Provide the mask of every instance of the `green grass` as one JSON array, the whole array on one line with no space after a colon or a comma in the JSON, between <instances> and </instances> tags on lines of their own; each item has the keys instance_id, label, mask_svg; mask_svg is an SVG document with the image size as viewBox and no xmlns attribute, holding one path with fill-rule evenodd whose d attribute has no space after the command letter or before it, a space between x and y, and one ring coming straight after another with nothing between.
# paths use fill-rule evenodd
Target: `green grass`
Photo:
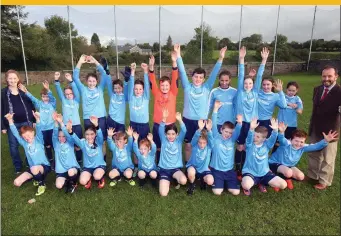
<instances>
[{"instance_id":1,"label":"green grass","mask_svg":"<svg viewBox=\"0 0 341 236\"><path fill-rule=\"evenodd\" d=\"M54 185L55 177L54 173L50 173L47 180L47 190L45 194L38 197L34 196L36 189L30 182L17 189L13 184L14 171L9 153L6 135L2 135L1 151L2 155L2 203L1 209L2 225L2 234L31 234L40 235L44 234L57 235L63 234L76 235L140 234L169 235L230 234L257 235L261 234L310 235L340 235L340 158L337 158L333 186L326 191L315 191L310 184L294 182L295 187L293 191L286 190L276 194L271 188L267 194L262 194L255 190L251 198L243 195L235 196L226 193L221 196L214 196L211 191L203 192L198 189L192 197L186 196L185 187L177 190L172 187L168 197L164 198L159 197L158 193L148 185L142 192L138 187L132 187L122 181L114 188L110 188L108 184L101 190L94 187L89 191L80 186L74 195L67 195L62 191L58 191ZM300 96L304 103L304 114L299 117L299 127L307 130L312 108L312 95L313 87L320 84L320 76L299 73L290 75L278 76L285 84L289 81L294 80L300 84ZM307 167L306 155L304 155L298 167L306 173ZM178 111L182 111L183 101L183 93L181 89L178 99ZM37 96L40 90L40 86L29 86L28 89ZM38 201L28 205L27 201L34 197ZM236 79L233 79L233 85L236 86ZM60 112L60 102L57 108ZM108 162L111 163L111 153ZM152 118L152 110L149 117Z\"/></svg>"},{"instance_id":2,"label":"green grass","mask_svg":"<svg viewBox=\"0 0 341 236\"><path fill-rule=\"evenodd\" d=\"M230 58L238 56L239 52L236 50L233 51L227 50L226 54L226 58ZM217 50L214 50L213 53L212 58L215 59L219 58L219 52L221 51ZM256 50L250 50L247 52L249 56L255 56L256 54Z\"/></svg>"}]
</instances>

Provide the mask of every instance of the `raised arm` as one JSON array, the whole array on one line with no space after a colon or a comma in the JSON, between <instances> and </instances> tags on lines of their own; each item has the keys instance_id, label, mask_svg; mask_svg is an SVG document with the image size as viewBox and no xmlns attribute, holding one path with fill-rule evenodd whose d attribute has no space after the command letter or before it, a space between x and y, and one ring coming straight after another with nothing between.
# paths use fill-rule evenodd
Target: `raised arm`
<instances>
[{"instance_id":1,"label":"raised arm","mask_svg":"<svg viewBox=\"0 0 341 236\"><path fill-rule=\"evenodd\" d=\"M244 59L246 55L246 48L243 46L239 51L239 57L238 74L238 92L239 92L243 91L244 87L243 88L245 72L244 63Z\"/></svg>"},{"instance_id":2,"label":"raised arm","mask_svg":"<svg viewBox=\"0 0 341 236\"><path fill-rule=\"evenodd\" d=\"M65 77L69 83L70 86L71 84L72 91L74 96L74 100L78 102L79 104L80 102L80 93L78 89L76 84L72 78L71 74L70 73L66 73L65 76Z\"/></svg>"},{"instance_id":3,"label":"raised arm","mask_svg":"<svg viewBox=\"0 0 341 236\"><path fill-rule=\"evenodd\" d=\"M109 98L111 98L114 92L113 91L113 82L110 76L106 76L106 81L108 92Z\"/></svg>"},{"instance_id":4,"label":"raised arm","mask_svg":"<svg viewBox=\"0 0 341 236\"><path fill-rule=\"evenodd\" d=\"M257 73L256 80L254 87L255 91L258 92L260 91L261 87L262 78L264 71L266 62L269 55L269 50L265 47L264 49L263 47L261 54L262 60L261 65L260 65Z\"/></svg>"},{"instance_id":5,"label":"raised arm","mask_svg":"<svg viewBox=\"0 0 341 236\"><path fill-rule=\"evenodd\" d=\"M63 103L65 99L65 97L62 91L59 80L60 76L60 72L55 72L54 77L55 86L57 94L59 98L62 102Z\"/></svg>"},{"instance_id":6,"label":"raised arm","mask_svg":"<svg viewBox=\"0 0 341 236\"><path fill-rule=\"evenodd\" d=\"M269 138L266 140L266 144L269 149L273 148L273 147L275 144L277 139L279 126L278 122L279 121L273 118L271 119L271 123L270 127L272 128L272 132Z\"/></svg>"},{"instance_id":7,"label":"raised arm","mask_svg":"<svg viewBox=\"0 0 341 236\"><path fill-rule=\"evenodd\" d=\"M9 113L5 115L5 117L8 121L9 125L9 127L12 133L17 140L20 144L21 145L23 146L26 142L19 134L19 133L15 125L14 126L13 115L15 114L9 114Z\"/></svg>"},{"instance_id":8,"label":"raised arm","mask_svg":"<svg viewBox=\"0 0 341 236\"><path fill-rule=\"evenodd\" d=\"M155 96L160 92L158 86L156 82L155 74L154 71L150 71L149 74L149 81L151 82L152 86L152 94Z\"/></svg>"},{"instance_id":9,"label":"raised arm","mask_svg":"<svg viewBox=\"0 0 341 236\"><path fill-rule=\"evenodd\" d=\"M134 140L133 145L133 150L136 155L139 160L140 158L140 152L138 146L137 140Z\"/></svg>"},{"instance_id":10,"label":"raised arm","mask_svg":"<svg viewBox=\"0 0 341 236\"><path fill-rule=\"evenodd\" d=\"M132 63L131 66L131 73L128 83L128 101L131 101L132 97L133 99L134 93L134 83L135 79L134 77L135 75L136 63Z\"/></svg>"},{"instance_id":11,"label":"raised arm","mask_svg":"<svg viewBox=\"0 0 341 236\"><path fill-rule=\"evenodd\" d=\"M213 135L215 138L219 136L220 134L217 127L217 115L218 111L222 105L222 103L220 101L216 100L214 104L214 107L212 115L212 129Z\"/></svg>"},{"instance_id":12,"label":"raised arm","mask_svg":"<svg viewBox=\"0 0 341 236\"><path fill-rule=\"evenodd\" d=\"M303 112L303 104L302 100L298 97L297 96L297 101L296 105L297 103L296 113L298 114L302 114Z\"/></svg>"},{"instance_id":13,"label":"raised arm","mask_svg":"<svg viewBox=\"0 0 341 236\"><path fill-rule=\"evenodd\" d=\"M180 142L183 142L184 139L187 131L186 127L182 119L181 114L182 113L177 112L176 114L176 118L178 121L180 125L180 132L178 137Z\"/></svg>"},{"instance_id":14,"label":"raised arm","mask_svg":"<svg viewBox=\"0 0 341 236\"><path fill-rule=\"evenodd\" d=\"M209 147L213 149L214 147L214 141L213 132L212 131L208 131L207 134L208 139L208 143Z\"/></svg>"},{"instance_id":15,"label":"raised arm","mask_svg":"<svg viewBox=\"0 0 341 236\"><path fill-rule=\"evenodd\" d=\"M174 47L174 51L176 52L177 56L177 65L180 75L181 82L182 86L184 89L190 85L185 69L182 58L181 57L180 45L179 44L175 44Z\"/></svg>"},{"instance_id":16,"label":"raised arm","mask_svg":"<svg viewBox=\"0 0 341 236\"><path fill-rule=\"evenodd\" d=\"M212 89L214 85L216 79L220 69L221 69L222 64L227 48L226 46L220 50L220 53L219 58L214 67L208 79L205 83L208 87L210 89Z\"/></svg>"},{"instance_id":17,"label":"raised arm","mask_svg":"<svg viewBox=\"0 0 341 236\"><path fill-rule=\"evenodd\" d=\"M150 85L148 75L148 65L144 63L142 63L141 66L144 72L144 90L143 95L145 99L149 100L150 98Z\"/></svg>"},{"instance_id":18,"label":"raised arm","mask_svg":"<svg viewBox=\"0 0 341 236\"><path fill-rule=\"evenodd\" d=\"M51 104L54 108L55 110L56 108L56 100L51 91L52 90L49 90L48 95L49 99L49 103L51 103Z\"/></svg>"},{"instance_id":19,"label":"raised arm","mask_svg":"<svg viewBox=\"0 0 341 236\"><path fill-rule=\"evenodd\" d=\"M192 139L191 143L192 147L195 146L199 145L198 144L198 142L201 132L201 131L199 128L195 133Z\"/></svg>"},{"instance_id":20,"label":"raised arm","mask_svg":"<svg viewBox=\"0 0 341 236\"><path fill-rule=\"evenodd\" d=\"M109 149L113 152L115 152L116 148L116 146L113 139L112 140L112 136L108 136L107 141Z\"/></svg>"},{"instance_id":21,"label":"raised arm","mask_svg":"<svg viewBox=\"0 0 341 236\"><path fill-rule=\"evenodd\" d=\"M177 59L177 55L175 51L174 50L171 54L172 64L171 82L171 86L170 91L176 96L178 93L178 87L177 83L178 77L178 70L176 61Z\"/></svg>"},{"instance_id":22,"label":"raised arm","mask_svg":"<svg viewBox=\"0 0 341 236\"><path fill-rule=\"evenodd\" d=\"M32 102L36 108L37 109L38 109L40 104L40 100L39 100L35 97L29 92L27 90L26 94L27 96Z\"/></svg>"},{"instance_id":23,"label":"raised arm","mask_svg":"<svg viewBox=\"0 0 341 236\"><path fill-rule=\"evenodd\" d=\"M285 96L283 92L283 82L279 79L275 81L274 85L275 89L278 93L279 94L279 98L276 102L276 105L281 108L285 109L287 106L287 104Z\"/></svg>"}]
</instances>

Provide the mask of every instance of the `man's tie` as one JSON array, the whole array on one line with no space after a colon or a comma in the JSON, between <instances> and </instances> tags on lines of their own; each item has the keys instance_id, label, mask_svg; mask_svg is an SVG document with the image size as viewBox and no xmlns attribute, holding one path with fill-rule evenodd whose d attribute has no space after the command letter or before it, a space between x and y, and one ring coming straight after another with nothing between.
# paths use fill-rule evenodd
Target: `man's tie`
<instances>
[{"instance_id":1,"label":"man's tie","mask_svg":"<svg viewBox=\"0 0 341 236\"><path fill-rule=\"evenodd\" d=\"M327 87L326 89L325 87L324 92L321 98L321 101L324 100L328 93L329 89Z\"/></svg>"}]
</instances>

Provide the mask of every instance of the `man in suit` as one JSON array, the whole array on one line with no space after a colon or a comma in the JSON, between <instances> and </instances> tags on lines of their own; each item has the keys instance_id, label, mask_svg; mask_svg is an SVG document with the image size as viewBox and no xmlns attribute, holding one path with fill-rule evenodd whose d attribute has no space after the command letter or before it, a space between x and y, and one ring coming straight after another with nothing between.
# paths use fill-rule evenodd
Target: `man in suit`
<instances>
[{"instance_id":1,"label":"man in suit","mask_svg":"<svg viewBox=\"0 0 341 236\"><path fill-rule=\"evenodd\" d=\"M315 87L313 94L313 109L310 122L309 131L310 142L315 143L323 139L322 131L327 134L330 130L340 132L341 95L341 87L337 84L338 70L334 67L330 66L326 66L322 72L322 85ZM318 182L313 188L320 190L326 189L329 186L331 186L334 174L335 161L337 153L338 142L337 140L329 143L327 147L319 151L308 153L308 177Z\"/></svg>"}]
</instances>

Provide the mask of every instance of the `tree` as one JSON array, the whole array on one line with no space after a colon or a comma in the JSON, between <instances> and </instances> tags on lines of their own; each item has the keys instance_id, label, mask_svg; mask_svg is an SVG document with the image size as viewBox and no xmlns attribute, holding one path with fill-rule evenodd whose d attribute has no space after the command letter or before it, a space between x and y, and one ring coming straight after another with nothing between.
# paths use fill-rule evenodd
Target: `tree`
<instances>
[{"instance_id":1,"label":"tree","mask_svg":"<svg viewBox=\"0 0 341 236\"><path fill-rule=\"evenodd\" d=\"M99 38L97 34L98 33L93 33L92 37L91 38L91 45L94 45L98 50L99 52L101 48L100 38L99 40Z\"/></svg>"},{"instance_id":2,"label":"tree","mask_svg":"<svg viewBox=\"0 0 341 236\"><path fill-rule=\"evenodd\" d=\"M277 37L277 47L285 46L286 45L288 40L287 36L280 34L278 34ZM271 44L273 46L275 45L276 35L274 38L274 42L273 40Z\"/></svg>"},{"instance_id":3,"label":"tree","mask_svg":"<svg viewBox=\"0 0 341 236\"><path fill-rule=\"evenodd\" d=\"M168 51L172 51L173 47L172 39L170 35L169 35L167 39L166 48Z\"/></svg>"},{"instance_id":4,"label":"tree","mask_svg":"<svg viewBox=\"0 0 341 236\"><path fill-rule=\"evenodd\" d=\"M228 38L224 38L220 40L219 41L217 45L217 48L215 49L219 50L224 47L227 46L230 51L231 49L230 45L232 45L232 43L230 39Z\"/></svg>"},{"instance_id":5,"label":"tree","mask_svg":"<svg viewBox=\"0 0 341 236\"><path fill-rule=\"evenodd\" d=\"M154 42L152 47L152 51L154 52L158 52L159 50L160 45L159 44L158 42Z\"/></svg>"}]
</instances>

